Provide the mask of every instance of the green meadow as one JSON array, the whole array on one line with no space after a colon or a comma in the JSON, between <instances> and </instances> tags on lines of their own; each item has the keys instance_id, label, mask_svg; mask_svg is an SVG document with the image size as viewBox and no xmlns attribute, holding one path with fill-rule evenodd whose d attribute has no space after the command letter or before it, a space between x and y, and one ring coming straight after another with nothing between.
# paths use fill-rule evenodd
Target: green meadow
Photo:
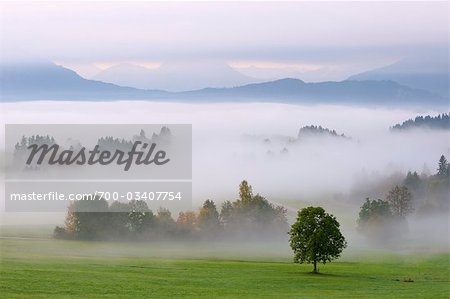
<instances>
[{"instance_id":1,"label":"green meadow","mask_svg":"<svg viewBox=\"0 0 450 299\"><path fill-rule=\"evenodd\" d=\"M340 260L320 266L320 274L311 274L312 265L300 265L292 263L289 251L284 244L279 246L258 244L192 243L121 243L66 241L43 238L15 237L8 236L0 238L1 267L0 274L1 278L0 289L1 298L152 298L156 297L187 298L358 298L449 298L449 253L417 253L399 254L377 251L347 251Z\"/></svg>"}]
</instances>

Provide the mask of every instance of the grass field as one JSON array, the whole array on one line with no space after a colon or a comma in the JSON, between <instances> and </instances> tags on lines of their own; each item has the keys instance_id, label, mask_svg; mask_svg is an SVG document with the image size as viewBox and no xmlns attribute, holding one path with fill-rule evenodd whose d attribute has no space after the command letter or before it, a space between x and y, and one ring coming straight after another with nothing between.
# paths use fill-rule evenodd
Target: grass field
<instances>
[{"instance_id":1,"label":"grass field","mask_svg":"<svg viewBox=\"0 0 450 299\"><path fill-rule=\"evenodd\" d=\"M258 244L245 246L239 251L239 246L226 246L222 244L145 244L103 243L8 237L0 239L1 260L0 298L119 298L182 297L209 298L213 297L244 298L250 297L285 298L449 298L449 254L411 254L405 255L374 252L355 252L344 256L342 260L320 267L321 274L311 274L311 265L298 265L292 263L286 251L270 249Z\"/></svg>"}]
</instances>

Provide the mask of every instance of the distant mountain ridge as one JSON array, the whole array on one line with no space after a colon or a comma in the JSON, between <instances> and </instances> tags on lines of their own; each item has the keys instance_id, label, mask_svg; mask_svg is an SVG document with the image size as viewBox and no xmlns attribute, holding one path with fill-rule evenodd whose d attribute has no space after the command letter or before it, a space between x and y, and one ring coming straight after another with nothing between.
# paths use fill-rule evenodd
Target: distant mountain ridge
<instances>
[{"instance_id":1,"label":"distant mountain ridge","mask_svg":"<svg viewBox=\"0 0 450 299\"><path fill-rule=\"evenodd\" d=\"M143 89L161 89L174 92L199 89L206 86L211 87L229 87L238 86L262 81L244 75L235 70L225 63L217 62L174 62L170 63L164 63L159 67L151 69L135 64L125 63L113 66L97 74L93 79L123 86L128 86Z\"/></svg>"},{"instance_id":2,"label":"distant mountain ridge","mask_svg":"<svg viewBox=\"0 0 450 299\"><path fill-rule=\"evenodd\" d=\"M420 59L404 59L390 65L351 76L347 80L391 80L403 85L414 88L425 90L435 93L443 97L448 98L450 95L449 89L450 81L448 53L445 55L437 55L437 58L432 57Z\"/></svg>"},{"instance_id":3,"label":"distant mountain ridge","mask_svg":"<svg viewBox=\"0 0 450 299\"><path fill-rule=\"evenodd\" d=\"M81 77L75 72L69 69L47 62L41 62L32 65L16 64L2 64L0 67L0 94L3 101L40 100L104 100L124 98L141 99L145 99L151 96L157 96L167 94L163 91L146 91L128 87L123 87L108 83L92 80L88 80Z\"/></svg>"},{"instance_id":4,"label":"distant mountain ridge","mask_svg":"<svg viewBox=\"0 0 450 299\"><path fill-rule=\"evenodd\" d=\"M184 92L170 92L159 90L145 90L85 79L81 77L73 71L51 63L43 63L32 65L2 65L0 74L1 96L2 101L47 100L82 100L89 101L122 100L143 100L206 101L210 102L229 101L235 101L246 102L250 101L291 103L296 104L305 103L393 105L448 105L448 99L439 96L423 90L413 89L391 81L351 81L306 83L298 79L283 79L269 82L249 84L232 88L208 88Z\"/></svg>"},{"instance_id":5,"label":"distant mountain ridge","mask_svg":"<svg viewBox=\"0 0 450 299\"><path fill-rule=\"evenodd\" d=\"M348 80L336 82L335 81L314 83L306 83L298 79L287 78L269 82L250 84L233 88L208 88L196 91L184 92L186 96L199 98L197 99L212 97L219 99L226 99L235 98L236 100L244 98L257 99L261 101L271 101L275 98L282 102L323 103L378 104L412 104L427 103L446 104L447 100L444 98L426 91L406 87L392 81L352 81Z\"/></svg>"}]
</instances>

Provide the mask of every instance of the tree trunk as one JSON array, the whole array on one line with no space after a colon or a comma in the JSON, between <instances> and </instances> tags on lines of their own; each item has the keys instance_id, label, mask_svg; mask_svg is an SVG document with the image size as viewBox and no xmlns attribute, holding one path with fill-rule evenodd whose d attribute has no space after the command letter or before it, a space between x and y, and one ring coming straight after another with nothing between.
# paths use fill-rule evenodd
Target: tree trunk
<instances>
[{"instance_id":1,"label":"tree trunk","mask_svg":"<svg viewBox=\"0 0 450 299\"><path fill-rule=\"evenodd\" d=\"M317 273L317 262L318 261L314 260L314 273Z\"/></svg>"}]
</instances>

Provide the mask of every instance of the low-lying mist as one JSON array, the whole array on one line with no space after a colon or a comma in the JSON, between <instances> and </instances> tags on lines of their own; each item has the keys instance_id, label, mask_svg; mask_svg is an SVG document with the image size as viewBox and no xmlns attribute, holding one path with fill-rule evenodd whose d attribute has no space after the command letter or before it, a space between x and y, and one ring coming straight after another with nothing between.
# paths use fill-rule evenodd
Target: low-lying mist
<instances>
[{"instance_id":1,"label":"low-lying mist","mask_svg":"<svg viewBox=\"0 0 450 299\"><path fill-rule=\"evenodd\" d=\"M235 200L238 196L238 185L244 178L252 185L255 193L259 193L270 201L284 205L288 210L288 220L293 221L296 209L310 205L321 205L336 216L341 223L350 245L364 246L366 242L355 230L359 209L366 197L384 198L385 194L370 186L376 183L394 177L403 178L408 171L416 171L420 174L429 175L435 174L439 157L443 154L450 158L449 131L418 130L402 132L392 132L388 129L395 124L420 114L438 114L446 111L416 111L405 109L370 108L339 106L308 106L262 103L236 103L198 104L146 102L124 102L33 102L1 104L3 125L9 123L66 123L137 124L141 123L180 124L192 124L193 136L193 210L197 210L206 199L214 200L219 208L224 200ZM432 215L419 217L414 215L409 218L410 228L405 240L419 248L429 242L448 248L448 238L449 212L444 210L439 216ZM2 213L2 224L46 223L61 224L64 220L64 213ZM310 136L306 138L298 138L299 128L310 125L316 125L345 134L348 138L329 136ZM1 144L4 148L5 131L1 131Z\"/></svg>"}]
</instances>

